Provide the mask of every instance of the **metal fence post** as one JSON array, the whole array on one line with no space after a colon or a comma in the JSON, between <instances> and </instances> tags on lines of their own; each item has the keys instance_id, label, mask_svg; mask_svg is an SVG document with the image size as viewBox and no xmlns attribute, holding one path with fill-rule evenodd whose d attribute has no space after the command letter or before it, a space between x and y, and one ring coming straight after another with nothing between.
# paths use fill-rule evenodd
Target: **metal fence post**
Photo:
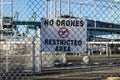
<instances>
[{"instance_id":1,"label":"metal fence post","mask_svg":"<svg viewBox=\"0 0 120 80\"><path fill-rule=\"evenodd\" d=\"M109 54L108 49L108 43L106 43L106 56L110 55Z\"/></svg>"},{"instance_id":2,"label":"metal fence post","mask_svg":"<svg viewBox=\"0 0 120 80\"><path fill-rule=\"evenodd\" d=\"M5 57L6 55L6 74L9 70L8 69L8 53L7 51ZM10 53L10 50L9 51Z\"/></svg>"},{"instance_id":3,"label":"metal fence post","mask_svg":"<svg viewBox=\"0 0 120 80\"><path fill-rule=\"evenodd\" d=\"M66 57L67 57L65 52L63 52L62 55L62 63L66 63Z\"/></svg>"},{"instance_id":4,"label":"metal fence post","mask_svg":"<svg viewBox=\"0 0 120 80\"><path fill-rule=\"evenodd\" d=\"M32 60L33 66L32 64L33 69L33 73L34 75L36 70L35 61L35 38L33 36L32 47Z\"/></svg>"},{"instance_id":5,"label":"metal fence post","mask_svg":"<svg viewBox=\"0 0 120 80\"><path fill-rule=\"evenodd\" d=\"M40 52L40 44L37 43L40 43L40 39L37 37L33 37L32 46L33 44L33 74L39 73L37 74L41 73L42 69L41 71L42 65L42 52Z\"/></svg>"}]
</instances>

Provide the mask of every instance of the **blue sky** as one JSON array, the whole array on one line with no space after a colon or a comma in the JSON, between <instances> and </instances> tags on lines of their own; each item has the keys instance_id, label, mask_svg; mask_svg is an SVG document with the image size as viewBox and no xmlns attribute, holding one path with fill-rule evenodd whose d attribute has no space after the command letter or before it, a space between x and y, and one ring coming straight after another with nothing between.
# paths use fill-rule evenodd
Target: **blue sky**
<instances>
[{"instance_id":1,"label":"blue sky","mask_svg":"<svg viewBox=\"0 0 120 80\"><path fill-rule=\"evenodd\" d=\"M36 12L37 16L37 21L40 21L41 16L44 15L45 11L45 0L15 0L14 3L14 13L17 12L19 12L20 16L19 14L19 20L26 20L26 21L30 20L31 15L32 17L33 12Z\"/></svg>"},{"instance_id":2,"label":"blue sky","mask_svg":"<svg viewBox=\"0 0 120 80\"><path fill-rule=\"evenodd\" d=\"M14 16L17 11L19 14L18 21L27 21L31 20L31 18L34 12L36 12L36 21L40 21L41 17L43 17L44 16L45 18L45 0L14 0ZM26 32L26 27L25 29L26 26L27 25L23 26L18 26L19 28L17 29L21 32L20 33ZM28 34L29 32L29 35L33 35L31 36L35 35L35 30L29 30Z\"/></svg>"},{"instance_id":3,"label":"blue sky","mask_svg":"<svg viewBox=\"0 0 120 80\"><path fill-rule=\"evenodd\" d=\"M119 14L120 16L120 3L118 4L119 3L114 3L112 4L112 2L113 1L108 0L104 1L106 0L96 0L96 2L93 1L95 0L71 0L71 2L78 3L82 3L87 2L85 6L85 3L84 5L78 4L72 4L70 5L70 9L71 15L76 16L74 17L86 18L94 20L97 20L105 22L109 22L120 23L119 18L120 18ZM62 6L61 13L62 14L68 14L68 6L67 2L66 4L67 0L62 0L62 2L63 2L61 6ZM51 4L53 4L52 8L54 9L54 3ZM53 9L52 14L54 14L54 10ZM111 7L111 3L112 5L113 6L111 9L110 5ZM96 4L96 9L95 6L95 2Z\"/></svg>"},{"instance_id":4,"label":"blue sky","mask_svg":"<svg viewBox=\"0 0 120 80\"><path fill-rule=\"evenodd\" d=\"M86 4L90 4L91 5L86 5L72 4L70 5L70 9L71 15L76 16L74 17L86 18L94 20L97 20L105 22L111 22L111 21L118 24L119 22L120 24L120 3L118 4L119 3L114 3L113 6L113 11L110 7L111 2L103 2L103 0L96 0L96 5L100 5L98 6L100 7L96 6L96 10L94 7L95 7L95 2L92 1L94 0L71 0L71 2L80 3L85 2L89 2ZM16 12L19 12L19 15L18 20L21 21L29 21L33 13L36 12L36 21L40 21L41 17L46 17L46 0L14 0L14 10L13 14L15 15ZM68 4L63 1L66 1L67 3L67 0L62 0L61 9L61 14L63 15L68 14ZM4 15L8 15L11 9L10 5L5 5L4 8ZM21 31L21 33L25 31L27 29L23 29L24 26L20 26L22 27L19 27L19 31ZM51 4L53 4L52 7L53 10L52 13L54 16L54 3ZM111 16L111 14L114 14L114 16ZM9 0L3 0L6 1L11 1ZM50 12L50 7L49 10ZM109 1L111 0L107 0Z\"/></svg>"},{"instance_id":5,"label":"blue sky","mask_svg":"<svg viewBox=\"0 0 120 80\"><path fill-rule=\"evenodd\" d=\"M96 0L96 4L97 5L102 6L100 7L96 6L96 9L95 10L94 5L95 3L92 1L94 0L71 0L69 1L77 3L90 2L86 4L90 4L91 5L86 5L72 4L70 5L70 9L71 15L75 16L76 17L87 18L91 19L95 19L95 15L96 15L96 19L102 21L109 22L111 15L110 13L112 13L110 6L111 3L110 2L110 0L106 0L109 1L109 2L105 2L102 0ZM46 0L14 0L14 12L13 12L15 16L16 11L17 12L19 12L19 20L24 21L22 20L29 21L31 16L32 16L33 12L36 12L37 18L37 19L35 20L40 21L41 16L42 17L45 17L46 15ZM113 9L114 18L118 19L116 18L120 16L117 15L120 15L120 3L118 4L119 3L114 3L113 6L114 6ZM66 1L67 3L67 0L62 0L61 9L61 14L68 14L68 4L63 1ZM4 8L4 15L10 14L9 13L11 8L10 5L5 5ZM54 3L52 3L53 5L52 4L52 9L54 9ZM6 1L11 1L9 0L3 0ZM54 10L52 12L54 15ZM96 14L94 11L96 10Z\"/></svg>"}]
</instances>

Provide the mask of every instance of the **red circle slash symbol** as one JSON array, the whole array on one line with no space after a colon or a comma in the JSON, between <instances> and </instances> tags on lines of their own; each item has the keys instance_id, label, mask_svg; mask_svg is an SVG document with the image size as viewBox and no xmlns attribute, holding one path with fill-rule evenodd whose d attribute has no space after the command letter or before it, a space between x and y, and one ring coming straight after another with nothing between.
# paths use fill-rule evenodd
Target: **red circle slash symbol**
<instances>
[{"instance_id":1,"label":"red circle slash symbol","mask_svg":"<svg viewBox=\"0 0 120 80\"><path fill-rule=\"evenodd\" d=\"M61 38L65 38L69 36L69 31L66 27L62 27L58 30L58 34Z\"/></svg>"}]
</instances>

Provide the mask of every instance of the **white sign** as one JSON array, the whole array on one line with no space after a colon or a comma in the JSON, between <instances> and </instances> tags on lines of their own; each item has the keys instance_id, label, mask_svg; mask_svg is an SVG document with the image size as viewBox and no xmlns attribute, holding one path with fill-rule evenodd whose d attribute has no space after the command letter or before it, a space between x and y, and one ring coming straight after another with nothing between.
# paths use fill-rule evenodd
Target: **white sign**
<instances>
[{"instance_id":1,"label":"white sign","mask_svg":"<svg viewBox=\"0 0 120 80\"><path fill-rule=\"evenodd\" d=\"M67 18L51 19L46 19L42 18L41 21L41 51L46 52L67 52L80 53L84 53L86 50L86 44L87 22L85 19L73 19Z\"/></svg>"}]
</instances>

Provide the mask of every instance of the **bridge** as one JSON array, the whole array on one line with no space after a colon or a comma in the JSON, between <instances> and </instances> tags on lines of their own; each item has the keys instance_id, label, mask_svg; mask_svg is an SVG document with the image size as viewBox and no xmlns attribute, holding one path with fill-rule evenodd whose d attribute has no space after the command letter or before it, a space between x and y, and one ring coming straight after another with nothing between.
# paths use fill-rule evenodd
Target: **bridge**
<instances>
[{"instance_id":1,"label":"bridge","mask_svg":"<svg viewBox=\"0 0 120 80\"><path fill-rule=\"evenodd\" d=\"M110 32L120 33L120 24L106 23L107 22L96 21L96 28L95 25L94 27L95 21L91 20L88 20L88 22L87 27L88 25L87 29L90 30L94 30L95 32L95 30L99 31L103 31ZM41 22L31 21L13 21L13 25L35 25L30 28L36 29L35 28L36 26L40 26L38 27L41 28Z\"/></svg>"},{"instance_id":2,"label":"bridge","mask_svg":"<svg viewBox=\"0 0 120 80\"><path fill-rule=\"evenodd\" d=\"M30 25L41 26L41 22L31 21L13 21L13 25Z\"/></svg>"}]
</instances>

